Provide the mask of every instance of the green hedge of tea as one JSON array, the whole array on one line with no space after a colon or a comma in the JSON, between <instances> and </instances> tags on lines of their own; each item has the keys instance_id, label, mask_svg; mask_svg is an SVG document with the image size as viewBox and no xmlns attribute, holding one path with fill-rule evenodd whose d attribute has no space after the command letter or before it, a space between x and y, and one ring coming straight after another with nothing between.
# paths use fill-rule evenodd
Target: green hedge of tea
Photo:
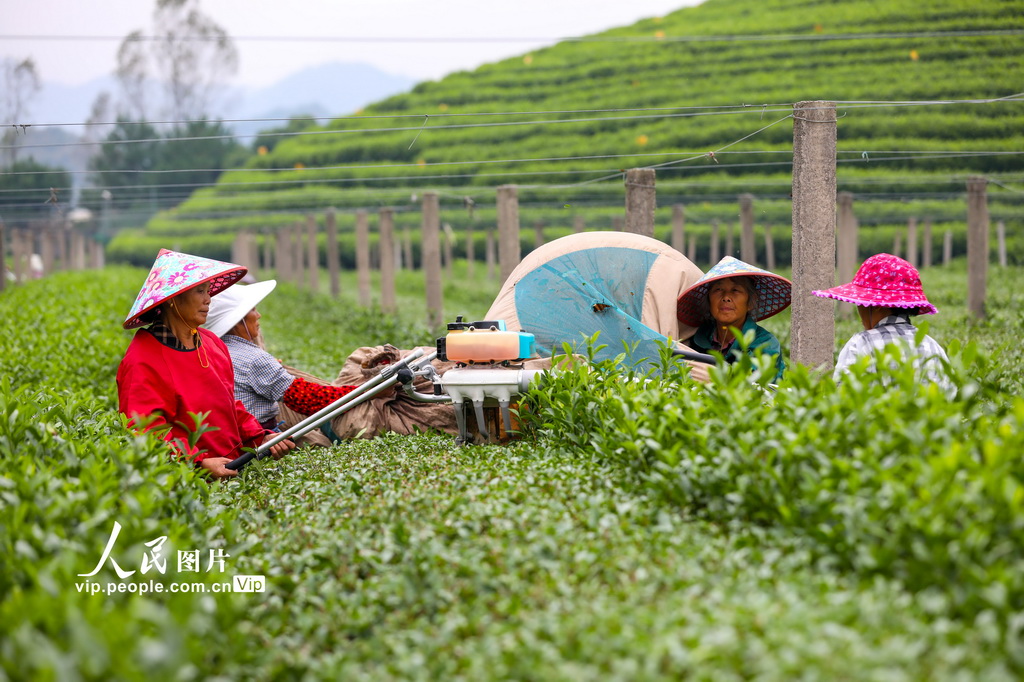
<instances>
[{"instance_id":1,"label":"green hedge of tea","mask_svg":"<svg viewBox=\"0 0 1024 682\"><path fill-rule=\"evenodd\" d=\"M797 372L769 406L739 375L723 374L707 390L655 380L640 388L595 372L563 374L536 396L537 413L548 435L510 447L456 448L447 436L390 437L300 453L254 468L233 484L209 485L186 467L168 462L161 444L127 435L115 410L113 374L130 334L119 328L146 271L109 268L101 272L65 272L0 293L0 603L0 680L287 679L961 679L1010 680L1020 676L1019 463L1021 353L1002 336L1020 334L1018 271L993 272L992 322L969 326L956 311L964 273L926 273L929 293L942 310L931 332L947 346L957 334L975 341L984 354L953 353L961 396L949 403L904 381L894 390L859 380L836 387ZM358 310L349 292L337 302L283 285L266 301L263 325L274 355L325 376L355 343L416 343L425 335L410 278L398 319ZM137 569L147 542L165 535L170 549L221 549L229 555L227 574L266 575L266 593L84 595L75 587L94 566L116 520L123 528L112 555L124 569ZM453 307L480 316L498 283L466 279L457 267L458 285L445 291ZM189 579L210 585L226 576L215 571L185 578L171 570L119 581L170 586ZM109 563L93 580L119 582Z\"/></svg>"}]
</instances>

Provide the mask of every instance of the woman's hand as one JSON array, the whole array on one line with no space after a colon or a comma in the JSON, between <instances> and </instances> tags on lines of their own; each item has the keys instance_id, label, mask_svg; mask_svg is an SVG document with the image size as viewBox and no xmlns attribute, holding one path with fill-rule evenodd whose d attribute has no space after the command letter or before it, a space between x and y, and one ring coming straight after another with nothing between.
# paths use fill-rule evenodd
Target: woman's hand
<instances>
[{"instance_id":1,"label":"woman's hand","mask_svg":"<svg viewBox=\"0 0 1024 682\"><path fill-rule=\"evenodd\" d=\"M710 380L708 370L711 365L704 363L692 361L686 361L690 368L690 375L693 379L707 384Z\"/></svg>"},{"instance_id":2,"label":"woman's hand","mask_svg":"<svg viewBox=\"0 0 1024 682\"><path fill-rule=\"evenodd\" d=\"M225 457L207 457L200 462L200 467L209 473L212 478L217 479L221 479L235 476L239 473L234 470L227 469L225 465L232 460Z\"/></svg>"},{"instance_id":3,"label":"woman's hand","mask_svg":"<svg viewBox=\"0 0 1024 682\"><path fill-rule=\"evenodd\" d=\"M269 451L272 457L276 460L280 459L289 451L295 449L296 445L292 440L286 439L270 447Z\"/></svg>"}]
</instances>

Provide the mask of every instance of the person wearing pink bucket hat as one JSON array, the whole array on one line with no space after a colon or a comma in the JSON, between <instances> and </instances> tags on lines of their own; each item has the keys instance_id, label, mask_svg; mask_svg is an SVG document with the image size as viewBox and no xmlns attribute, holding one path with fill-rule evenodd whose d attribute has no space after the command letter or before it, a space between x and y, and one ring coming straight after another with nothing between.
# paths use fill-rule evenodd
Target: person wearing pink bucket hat
<instances>
[{"instance_id":1,"label":"person wearing pink bucket hat","mask_svg":"<svg viewBox=\"0 0 1024 682\"><path fill-rule=\"evenodd\" d=\"M187 457L216 478L232 476L237 473L223 466L243 453L242 448L260 445L267 432L234 396L233 370L227 348L217 336L200 327L207 319L211 298L244 276L247 269L238 265L161 249L123 325L126 330L150 325L137 331L128 347L117 371L119 411L143 431L159 431L178 454ZM205 414L203 422L208 428L190 445L195 415ZM294 446L289 440L271 449L271 454L278 458Z\"/></svg>"},{"instance_id":2,"label":"person wearing pink bucket hat","mask_svg":"<svg viewBox=\"0 0 1024 682\"><path fill-rule=\"evenodd\" d=\"M751 331L755 338L746 352L751 355L764 353L776 357L776 373L771 382L778 382L785 370L780 344L776 336L755 323L774 315L788 307L791 300L791 283L784 278L746 263L730 256L726 256L680 296L677 305L677 317L684 324L698 328L695 334L684 343L703 354L712 351L721 352L729 364L733 363L739 357L740 349L731 329L738 329L744 334ZM704 378L699 373L694 378Z\"/></svg>"},{"instance_id":3,"label":"person wearing pink bucket hat","mask_svg":"<svg viewBox=\"0 0 1024 682\"><path fill-rule=\"evenodd\" d=\"M910 321L911 316L922 314L937 314L937 308L926 298L917 269L907 261L892 254L880 253L865 260L850 283L823 290L811 291L814 296L834 299L856 305L864 330L854 335L844 346L839 355L834 374L836 382L860 357L871 356L889 344L900 344L904 359L909 359L922 370L926 378L948 390L951 386L940 370L940 364L948 359L941 346L927 334L918 344L917 329Z\"/></svg>"}]
</instances>

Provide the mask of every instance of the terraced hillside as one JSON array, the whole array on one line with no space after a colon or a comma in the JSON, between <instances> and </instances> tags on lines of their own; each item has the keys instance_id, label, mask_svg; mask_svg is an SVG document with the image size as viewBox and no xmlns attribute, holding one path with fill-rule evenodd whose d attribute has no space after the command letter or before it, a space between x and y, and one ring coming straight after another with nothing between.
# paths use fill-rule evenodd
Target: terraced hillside
<instances>
[{"instance_id":1,"label":"terraced hillside","mask_svg":"<svg viewBox=\"0 0 1024 682\"><path fill-rule=\"evenodd\" d=\"M687 206L687 229L697 236L703 258L711 222L737 223L737 193L755 193L757 221L774 226L781 263L788 255L793 102L826 98L839 102L839 189L855 192L862 251L891 248L894 234L911 216L933 221L936 230L953 229L958 251L964 245L965 181L970 173L988 176L991 219L1008 223L1012 259L1024 263L1024 239L1014 239L1024 220L1024 100L1011 97L1024 90L1024 0L973 2L969 0L708 0L704 4L429 82L323 127L288 134L266 154L255 154L244 169L225 173L216 187L202 189L175 210L158 214L143 231L124 233L111 244L110 257L148 263L157 247L168 243L216 257L227 257L231 236L241 227L267 232L333 205L349 245L355 210L394 206L398 228L420 226L416 197L431 189L442 194L442 219L458 231L473 221L478 229L495 223L495 187L519 184L524 253L534 244L532 226L541 221L547 240L569 232L578 215L590 229L611 229L623 212L622 168L657 166L659 236L667 236L673 203Z\"/></svg>"}]
</instances>

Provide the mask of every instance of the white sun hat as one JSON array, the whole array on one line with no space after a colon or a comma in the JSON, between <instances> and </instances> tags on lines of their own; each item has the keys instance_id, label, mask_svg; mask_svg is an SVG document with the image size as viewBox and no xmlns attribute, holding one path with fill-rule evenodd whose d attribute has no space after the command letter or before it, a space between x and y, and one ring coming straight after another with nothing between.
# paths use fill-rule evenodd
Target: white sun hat
<instances>
[{"instance_id":1,"label":"white sun hat","mask_svg":"<svg viewBox=\"0 0 1024 682\"><path fill-rule=\"evenodd\" d=\"M276 286L276 280L268 280L249 285L236 284L224 290L215 298L211 299L207 320L203 327L220 337L224 335L240 321L268 295Z\"/></svg>"}]
</instances>

